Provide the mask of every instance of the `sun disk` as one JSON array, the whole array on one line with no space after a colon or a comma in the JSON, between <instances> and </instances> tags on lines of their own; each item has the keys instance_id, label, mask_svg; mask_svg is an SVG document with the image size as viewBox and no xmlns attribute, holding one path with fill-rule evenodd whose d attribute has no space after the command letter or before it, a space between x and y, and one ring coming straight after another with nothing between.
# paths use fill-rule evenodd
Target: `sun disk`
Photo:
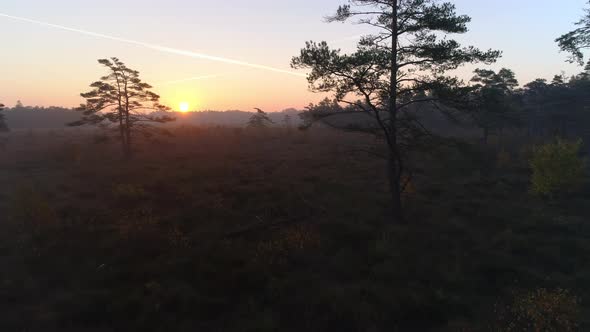
<instances>
[{"instance_id":1,"label":"sun disk","mask_svg":"<svg viewBox=\"0 0 590 332\"><path fill-rule=\"evenodd\" d=\"M179 105L179 110L182 112L188 112L190 108L190 107L189 103L185 102L181 102Z\"/></svg>"}]
</instances>

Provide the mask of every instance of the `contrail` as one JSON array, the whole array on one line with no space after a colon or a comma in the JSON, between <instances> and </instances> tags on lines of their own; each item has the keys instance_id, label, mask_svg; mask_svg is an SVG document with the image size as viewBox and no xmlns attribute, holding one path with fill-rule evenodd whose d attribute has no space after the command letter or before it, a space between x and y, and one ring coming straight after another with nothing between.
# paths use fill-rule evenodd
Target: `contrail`
<instances>
[{"instance_id":1,"label":"contrail","mask_svg":"<svg viewBox=\"0 0 590 332\"><path fill-rule=\"evenodd\" d=\"M190 81L201 80L205 79L216 78L224 76L227 76L227 74L214 74L212 75L205 75L187 78L163 82L159 83L162 85L168 85L186 82Z\"/></svg>"},{"instance_id":2,"label":"contrail","mask_svg":"<svg viewBox=\"0 0 590 332\"><path fill-rule=\"evenodd\" d=\"M305 74L263 65L250 63L238 60L232 59L189 51L162 46L124 38L78 29L26 18L0 13L0 17L3 17L11 19L35 24L53 28L77 33L99 38L112 40L124 43L136 45L155 50L168 53L186 56L194 58L209 60L259 69L303 77L307 76Z\"/></svg>"}]
</instances>

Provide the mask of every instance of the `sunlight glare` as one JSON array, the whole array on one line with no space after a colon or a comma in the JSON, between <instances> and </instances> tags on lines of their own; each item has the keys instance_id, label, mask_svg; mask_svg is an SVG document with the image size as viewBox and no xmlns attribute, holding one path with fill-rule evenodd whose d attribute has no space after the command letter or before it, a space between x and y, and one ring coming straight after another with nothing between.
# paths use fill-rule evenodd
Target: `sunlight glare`
<instances>
[{"instance_id":1,"label":"sunlight glare","mask_svg":"<svg viewBox=\"0 0 590 332\"><path fill-rule=\"evenodd\" d=\"M190 108L190 106L188 102L181 102L179 105L179 110L184 113L184 112L188 112Z\"/></svg>"}]
</instances>

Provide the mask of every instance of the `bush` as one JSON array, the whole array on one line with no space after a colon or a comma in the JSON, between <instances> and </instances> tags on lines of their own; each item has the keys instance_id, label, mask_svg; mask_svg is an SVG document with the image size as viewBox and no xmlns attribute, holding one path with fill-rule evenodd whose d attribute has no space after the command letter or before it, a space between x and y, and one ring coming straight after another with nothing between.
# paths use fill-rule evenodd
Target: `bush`
<instances>
[{"instance_id":1,"label":"bush","mask_svg":"<svg viewBox=\"0 0 590 332\"><path fill-rule=\"evenodd\" d=\"M139 185L130 184L126 183L121 183L119 184L115 184L112 189L112 193L115 200L127 202L141 201L147 197L147 194L143 187Z\"/></svg>"},{"instance_id":2,"label":"bush","mask_svg":"<svg viewBox=\"0 0 590 332\"><path fill-rule=\"evenodd\" d=\"M82 159L82 155L83 151L82 147L78 144L72 143L67 143L56 150L54 154L56 161L63 163L71 164L76 165L80 163Z\"/></svg>"},{"instance_id":3,"label":"bush","mask_svg":"<svg viewBox=\"0 0 590 332\"><path fill-rule=\"evenodd\" d=\"M558 289L554 290L540 289L528 293L515 296L514 301L509 307L507 312L500 315L500 319L504 324L503 331L537 331L558 332L577 331L580 311L578 298L566 290Z\"/></svg>"},{"instance_id":4,"label":"bush","mask_svg":"<svg viewBox=\"0 0 590 332\"><path fill-rule=\"evenodd\" d=\"M586 173L585 166L585 160L579 156L579 152L582 146L582 141L570 142L559 139L554 143L546 144L535 148L530 163L533 172L532 177L532 190L535 194L544 195L551 195L570 192L574 191L580 187L585 180Z\"/></svg>"},{"instance_id":5,"label":"bush","mask_svg":"<svg viewBox=\"0 0 590 332\"><path fill-rule=\"evenodd\" d=\"M23 185L15 190L12 198L11 211L12 220L22 227L27 233L38 234L44 230L55 226L58 221L57 215L52 205L41 193L31 186L27 185Z\"/></svg>"},{"instance_id":6,"label":"bush","mask_svg":"<svg viewBox=\"0 0 590 332\"><path fill-rule=\"evenodd\" d=\"M512 158L510 153L504 149L503 149L498 152L497 157L497 161L496 163L498 168L507 168L511 166L512 162Z\"/></svg>"}]
</instances>

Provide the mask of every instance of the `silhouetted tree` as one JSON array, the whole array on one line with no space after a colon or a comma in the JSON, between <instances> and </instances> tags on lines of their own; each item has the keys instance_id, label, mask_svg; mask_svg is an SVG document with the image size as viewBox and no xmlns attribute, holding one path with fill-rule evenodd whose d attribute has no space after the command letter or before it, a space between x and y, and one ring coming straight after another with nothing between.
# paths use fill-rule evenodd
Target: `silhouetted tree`
<instances>
[{"instance_id":1,"label":"silhouetted tree","mask_svg":"<svg viewBox=\"0 0 590 332\"><path fill-rule=\"evenodd\" d=\"M24 107L23 103L19 100L17 100L16 105L15 103L14 109L18 110L23 109L24 109Z\"/></svg>"},{"instance_id":2,"label":"silhouetted tree","mask_svg":"<svg viewBox=\"0 0 590 332\"><path fill-rule=\"evenodd\" d=\"M355 17L360 17L358 23L368 25L379 30L377 34L362 37L355 53L343 55L340 50L331 49L326 42L308 42L298 57L292 59L292 68L311 68L308 80L313 91L334 92L337 102L352 105L357 109L373 118L385 139L388 150L388 169L394 214L394 218L399 221L403 220L402 201L405 180L409 172L405 163L407 152L428 134L417 117L412 114L412 105L423 103L438 105L455 99L460 91L460 83L457 79L443 76L446 71L455 69L463 64L481 62L492 63L502 54L497 51L481 51L473 47L464 48L456 41L442 36L450 34L459 34L467 32L468 16L456 15L455 6L450 3L433 0L350 0L349 4L340 6L335 15L328 18L329 22L338 21L343 22Z\"/></svg>"},{"instance_id":3,"label":"silhouetted tree","mask_svg":"<svg viewBox=\"0 0 590 332\"><path fill-rule=\"evenodd\" d=\"M518 85L514 72L509 69L503 68L497 73L492 70L476 69L475 75L470 81L476 83L473 87L474 98L473 99L472 116L476 125L483 130L483 142L487 145L490 132L492 130L501 128L509 122L513 122L517 120L515 113L516 107L514 97L514 90Z\"/></svg>"},{"instance_id":4,"label":"silhouetted tree","mask_svg":"<svg viewBox=\"0 0 590 332\"><path fill-rule=\"evenodd\" d=\"M556 75L550 84L545 79L538 79L525 85L523 93L523 102L526 112L529 125L529 133L537 135L544 135L548 133L554 136L567 137L570 135L568 128L575 129L580 135L587 131L585 124L590 118L590 113L587 111L590 104L590 72L586 71L567 80L563 75Z\"/></svg>"},{"instance_id":5,"label":"silhouetted tree","mask_svg":"<svg viewBox=\"0 0 590 332\"><path fill-rule=\"evenodd\" d=\"M302 129L306 129L312 126L315 121L321 121L325 123L327 118L333 115L338 115L342 114L343 109L338 103L336 99L332 100L332 99L326 97L317 104L311 103L307 106L306 106L304 111L299 114L302 123L300 127Z\"/></svg>"},{"instance_id":6,"label":"silhouetted tree","mask_svg":"<svg viewBox=\"0 0 590 332\"><path fill-rule=\"evenodd\" d=\"M584 57L583 50L590 48L590 8L585 10L586 14L580 21L575 24L580 27L567 33L556 39L556 41L563 52L564 51L570 53L570 62L576 62L583 66L584 62ZM590 65L589 61L588 65Z\"/></svg>"},{"instance_id":7,"label":"silhouetted tree","mask_svg":"<svg viewBox=\"0 0 590 332\"><path fill-rule=\"evenodd\" d=\"M4 132L8 131L8 127L6 123L5 116L2 112L3 112L4 108L4 106L1 102L0 104L0 132Z\"/></svg>"},{"instance_id":8,"label":"silhouetted tree","mask_svg":"<svg viewBox=\"0 0 590 332\"><path fill-rule=\"evenodd\" d=\"M543 101L545 98L549 88L546 79L537 79L524 85L524 89L522 93L526 114L526 118L528 129L528 134L531 136L536 136L542 134L543 128L542 120L543 108Z\"/></svg>"},{"instance_id":9,"label":"silhouetted tree","mask_svg":"<svg viewBox=\"0 0 590 332\"><path fill-rule=\"evenodd\" d=\"M77 110L83 113L82 120L68 124L72 126L89 125L95 125L108 128L114 127L118 133L125 156L131 156L133 136L137 133L150 136L158 130L151 124L156 123L164 123L175 120L167 114L169 108L158 103L160 96L151 91L152 86L142 81L139 77L139 72L129 68L117 58L97 60L99 63L107 68L109 73L98 81L91 84L92 91L80 95L86 99L86 104L82 104Z\"/></svg>"},{"instance_id":10,"label":"silhouetted tree","mask_svg":"<svg viewBox=\"0 0 590 332\"><path fill-rule=\"evenodd\" d=\"M247 126L253 128L264 128L268 127L269 124L273 124L274 122L268 117L267 113L258 108L254 108L257 112L252 115L249 120Z\"/></svg>"}]
</instances>

